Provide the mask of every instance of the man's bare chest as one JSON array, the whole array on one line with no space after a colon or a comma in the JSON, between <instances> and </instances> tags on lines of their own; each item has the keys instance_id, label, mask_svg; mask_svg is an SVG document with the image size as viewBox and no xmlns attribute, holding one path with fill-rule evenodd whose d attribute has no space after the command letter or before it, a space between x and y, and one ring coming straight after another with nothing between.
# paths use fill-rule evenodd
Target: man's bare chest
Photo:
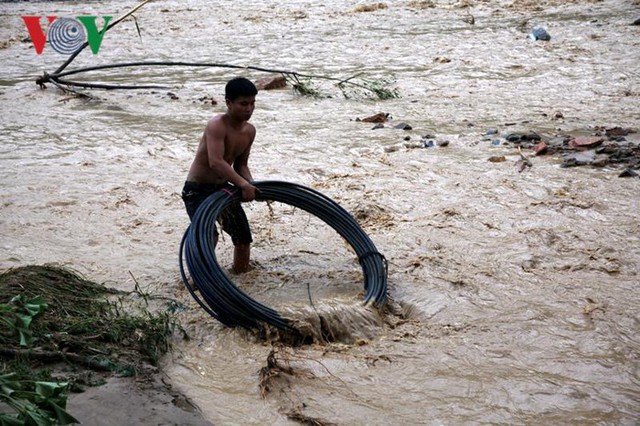
<instances>
[{"instance_id":1,"label":"man's bare chest","mask_svg":"<svg viewBox=\"0 0 640 426\"><path fill-rule=\"evenodd\" d=\"M225 155L224 155L227 160L232 162L234 160L245 152L249 146L250 142L250 137L248 134L240 132L236 132L232 133L229 133L225 139Z\"/></svg>"}]
</instances>

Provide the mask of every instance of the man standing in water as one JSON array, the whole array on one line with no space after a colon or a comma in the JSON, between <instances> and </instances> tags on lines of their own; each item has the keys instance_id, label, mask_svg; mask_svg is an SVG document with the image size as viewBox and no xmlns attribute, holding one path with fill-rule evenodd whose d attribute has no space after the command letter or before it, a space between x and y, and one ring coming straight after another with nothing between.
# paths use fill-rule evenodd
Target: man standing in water
<instances>
[{"instance_id":1,"label":"man standing in water","mask_svg":"<svg viewBox=\"0 0 640 426\"><path fill-rule=\"evenodd\" d=\"M251 183L253 179L248 164L250 150L256 134L256 128L248 122L254 110L257 88L249 79L238 77L227 82L225 90L226 113L215 116L209 120L199 144L182 192L182 196L188 215L192 219L198 207L209 195L226 187L236 187L242 190L242 201L253 201L258 191ZM248 271L250 255L250 245L253 241L246 215L238 201L225 209L218 219L224 231L231 236L234 247L233 271L237 273L242 273ZM215 243L218 239L218 232L215 228Z\"/></svg>"}]
</instances>

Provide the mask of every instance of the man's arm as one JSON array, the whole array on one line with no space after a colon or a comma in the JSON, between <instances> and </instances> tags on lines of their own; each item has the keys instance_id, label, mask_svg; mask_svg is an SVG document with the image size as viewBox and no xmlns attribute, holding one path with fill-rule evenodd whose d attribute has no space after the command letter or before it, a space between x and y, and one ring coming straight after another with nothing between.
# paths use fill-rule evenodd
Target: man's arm
<instances>
[{"instance_id":1,"label":"man's arm","mask_svg":"<svg viewBox=\"0 0 640 426\"><path fill-rule=\"evenodd\" d=\"M250 184L248 179L239 174L232 166L228 164L224 158L226 129L221 120L211 120L207 125L205 132L206 141L209 166L220 177L240 188L242 192L243 201L251 201L255 199L256 188Z\"/></svg>"}]
</instances>

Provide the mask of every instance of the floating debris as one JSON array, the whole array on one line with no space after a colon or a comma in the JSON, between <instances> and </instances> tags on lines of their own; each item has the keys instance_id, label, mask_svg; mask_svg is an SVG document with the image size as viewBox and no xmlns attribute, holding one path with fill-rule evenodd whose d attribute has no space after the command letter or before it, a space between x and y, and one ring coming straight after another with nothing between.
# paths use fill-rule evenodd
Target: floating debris
<instances>
[{"instance_id":1,"label":"floating debris","mask_svg":"<svg viewBox=\"0 0 640 426\"><path fill-rule=\"evenodd\" d=\"M367 117L363 119L358 118L357 117L355 121L369 122L376 123L380 123L387 122L389 118L390 114L381 112L371 116Z\"/></svg>"},{"instance_id":2,"label":"floating debris","mask_svg":"<svg viewBox=\"0 0 640 426\"><path fill-rule=\"evenodd\" d=\"M520 147L518 148L520 156L520 159L516 161L516 166L520 174L523 171L528 167L532 167L533 165L527 156L525 156L522 152Z\"/></svg>"}]
</instances>

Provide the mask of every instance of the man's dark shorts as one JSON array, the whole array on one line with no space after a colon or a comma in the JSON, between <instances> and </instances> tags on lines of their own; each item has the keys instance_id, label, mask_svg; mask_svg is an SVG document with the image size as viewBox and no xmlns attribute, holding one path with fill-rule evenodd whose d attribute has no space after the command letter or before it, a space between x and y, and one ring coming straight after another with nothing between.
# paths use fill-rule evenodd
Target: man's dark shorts
<instances>
[{"instance_id":1,"label":"man's dark shorts","mask_svg":"<svg viewBox=\"0 0 640 426\"><path fill-rule=\"evenodd\" d=\"M240 202L234 202L223 211L218 218L218 222L222 225L222 229L231 236L234 245L245 244L249 244L253 241L250 229L245 212L241 206ZM232 188L232 186L225 184L215 185L186 181L182 193L182 197L188 214L191 220L201 203L210 195L225 188Z\"/></svg>"}]
</instances>

